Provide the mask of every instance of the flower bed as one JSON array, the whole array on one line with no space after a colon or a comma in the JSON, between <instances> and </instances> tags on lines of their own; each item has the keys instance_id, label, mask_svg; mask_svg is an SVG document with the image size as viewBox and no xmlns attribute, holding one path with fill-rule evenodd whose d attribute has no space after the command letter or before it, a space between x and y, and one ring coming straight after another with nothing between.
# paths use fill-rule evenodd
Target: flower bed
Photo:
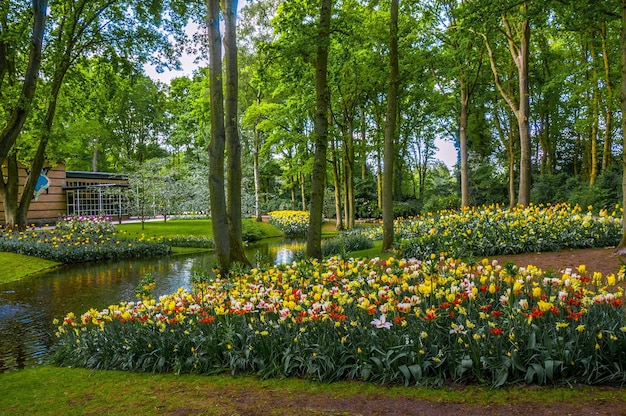
<instances>
[{"instance_id":1,"label":"flower bed","mask_svg":"<svg viewBox=\"0 0 626 416\"><path fill-rule=\"evenodd\" d=\"M469 208L458 211L445 211L409 219L402 219L395 222L395 234L399 241L398 248L404 257L424 258L432 254L446 253L452 257L464 258L546 251L557 251L567 248L581 248L615 246L622 236L621 211L618 206L612 213L604 211L594 214L590 206L586 213L578 206L572 206L565 204L556 205L520 207L512 209L502 209L496 206ZM368 229L371 238L376 238L378 233Z\"/></svg>"},{"instance_id":2,"label":"flower bed","mask_svg":"<svg viewBox=\"0 0 626 416\"><path fill-rule=\"evenodd\" d=\"M77 215L71 215L60 217L55 226L57 231L63 231L72 233L77 232L83 232L97 234L112 234L117 230L111 221L111 217L104 214L100 214L98 215L87 216Z\"/></svg>"},{"instance_id":3,"label":"flower bed","mask_svg":"<svg viewBox=\"0 0 626 416\"><path fill-rule=\"evenodd\" d=\"M281 230L286 236L305 236L308 230L309 216L309 211L296 211L285 210L281 211L273 211L268 213L269 217L269 223Z\"/></svg>"},{"instance_id":4,"label":"flower bed","mask_svg":"<svg viewBox=\"0 0 626 416\"><path fill-rule=\"evenodd\" d=\"M251 272L232 280L216 280L152 300L144 290L141 300L113 305L102 311L92 309L81 315L68 314L58 327L59 342L52 358L55 364L139 371L212 372L255 373L262 377L303 376L321 380L359 379L383 383L440 385L447 380L479 382L496 386L516 382L544 384L566 382L623 384L626 380L626 315L622 305L623 289L619 286L624 274L604 276L580 268L553 275L531 267L524 269L485 261L473 266L448 258L434 257L428 261L386 259L345 261L332 259L322 263L303 262Z\"/></svg>"},{"instance_id":5,"label":"flower bed","mask_svg":"<svg viewBox=\"0 0 626 416\"><path fill-rule=\"evenodd\" d=\"M61 226L54 229L42 229L30 228L24 231L6 230L0 232L0 251L4 251L33 256L66 264L114 259L162 256L169 254L170 250L169 246L158 241L140 239L136 241L118 238L101 225L94 228L83 224L79 226L73 225Z\"/></svg>"}]
</instances>

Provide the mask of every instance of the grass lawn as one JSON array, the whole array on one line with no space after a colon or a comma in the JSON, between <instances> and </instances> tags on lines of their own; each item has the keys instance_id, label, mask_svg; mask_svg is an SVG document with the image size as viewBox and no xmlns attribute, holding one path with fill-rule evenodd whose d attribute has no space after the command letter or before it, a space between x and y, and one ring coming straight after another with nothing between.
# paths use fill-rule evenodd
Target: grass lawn
<instances>
[{"instance_id":1,"label":"grass lawn","mask_svg":"<svg viewBox=\"0 0 626 416\"><path fill-rule=\"evenodd\" d=\"M166 237L179 236L212 237L212 220L168 220L167 222L159 221L148 221L143 223L143 230L141 223L124 223L115 226L119 231L125 231L130 238L140 237L143 233L147 237Z\"/></svg>"},{"instance_id":2,"label":"grass lawn","mask_svg":"<svg viewBox=\"0 0 626 416\"><path fill-rule=\"evenodd\" d=\"M61 265L53 261L45 260L34 257L18 254L4 252L0 252L0 283L3 283L19 279L31 274L46 270Z\"/></svg>"},{"instance_id":3,"label":"grass lawn","mask_svg":"<svg viewBox=\"0 0 626 416\"><path fill-rule=\"evenodd\" d=\"M566 404L579 406L583 410L586 403L610 403L614 406L626 401L625 389L600 388L583 386L575 388L516 388L493 390L476 386L463 386L435 389L420 387L382 386L358 382L319 383L300 379L273 379L261 381L254 377L222 375L211 376L160 374L61 368L47 366L33 368L1 374L0 415L82 415L111 414L115 415L180 414L225 415L255 414L272 415L343 415L362 414L348 411L333 411L306 404L332 402L336 399L341 402L373 401L378 402L417 401L435 404L450 403L466 405L475 410L486 407L520 405L537 407Z\"/></svg>"},{"instance_id":4,"label":"grass lawn","mask_svg":"<svg viewBox=\"0 0 626 416\"><path fill-rule=\"evenodd\" d=\"M125 223L115 226L118 230L126 232L129 238L134 238L139 237L143 234L147 237L162 237L185 236L204 237L213 238L212 221L207 219L201 220L182 220L154 221L144 222L144 227L142 231L142 223ZM248 227L260 228L264 238L281 237L281 232L273 226L264 222L257 222L252 219L243 219L243 224L244 230Z\"/></svg>"}]
</instances>

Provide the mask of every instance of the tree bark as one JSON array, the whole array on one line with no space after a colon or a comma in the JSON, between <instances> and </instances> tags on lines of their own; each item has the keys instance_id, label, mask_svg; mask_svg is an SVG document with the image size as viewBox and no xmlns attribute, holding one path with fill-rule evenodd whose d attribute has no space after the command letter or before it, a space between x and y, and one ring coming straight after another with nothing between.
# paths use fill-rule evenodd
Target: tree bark
<instances>
[{"instance_id":1,"label":"tree bark","mask_svg":"<svg viewBox=\"0 0 626 416\"><path fill-rule=\"evenodd\" d=\"M29 112L31 104L35 95L36 85L38 81L43 45L43 40L45 29L45 22L48 0L33 0L32 3L34 16L33 21L33 27L28 65L23 82L21 94L17 103L13 109L9 119L6 125L0 134L0 161L6 158L17 139L22 129Z\"/></svg>"},{"instance_id":2,"label":"tree bark","mask_svg":"<svg viewBox=\"0 0 626 416\"><path fill-rule=\"evenodd\" d=\"M620 94L620 106L622 114L626 114L626 0L621 0L621 33L620 56L621 60L620 77L621 81ZM621 129L623 145L622 154L623 171L622 184L622 206L626 208L626 117L621 117ZM623 234L621 240L614 253L621 255L626 254L626 209L623 210L622 222Z\"/></svg>"},{"instance_id":3,"label":"tree bark","mask_svg":"<svg viewBox=\"0 0 626 416\"><path fill-rule=\"evenodd\" d=\"M520 162L519 183L518 202L523 206L528 206L530 202L531 178L531 143L529 117L530 110L529 87L529 77L528 72L529 62L530 32L530 25L528 20L524 20L520 31L521 37L519 44L519 52L516 61L519 77L519 110L518 123L520 138ZM524 4L524 11L528 7Z\"/></svg>"},{"instance_id":4,"label":"tree bark","mask_svg":"<svg viewBox=\"0 0 626 416\"><path fill-rule=\"evenodd\" d=\"M18 206L17 206L19 187L19 173L16 153L12 153L5 159L7 168L6 183L4 177L1 178L0 185L0 190L2 193L5 215L5 224L11 228L18 226L17 210Z\"/></svg>"},{"instance_id":5,"label":"tree bark","mask_svg":"<svg viewBox=\"0 0 626 416\"><path fill-rule=\"evenodd\" d=\"M607 43L607 26L605 21L602 26L602 51L605 73L605 81L607 90L606 105L605 128L602 163L602 170L607 170L611 163L612 151L612 131L613 107L614 87L611 80L609 53Z\"/></svg>"},{"instance_id":6,"label":"tree bark","mask_svg":"<svg viewBox=\"0 0 626 416\"><path fill-rule=\"evenodd\" d=\"M461 189L461 207L468 207L470 203L469 198L469 179L468 158L467 135L468 118L469 96L469 90L464 71L462 71L460 78L460 90L461 98L460 121L459 138L460 156L460 167Z\"/></svg>"},{"instance_id":7,"label":"tree bark","mask_svg":"<svg viewBox=\"0 0 626 416\"><path fill-rule=\"evenodd\" d=\"M242 229L241 186L242 177L241 168L241 147L238 130L238 73L236 28L238 0L223 0L223 13L225 17L225 30L224 41L226 78L225 101L225 136L228 156L227 163L228 180L227 184L228 190L227 194L228 202L228 221L230 237L230 261L249 266L250 263L245 254L243 246Z\"/></svg>"},{"instance_id":8,"label":"tree bark","mask_svg":"<svg viewBox=\"0 0 626 416\"><path fill-rule=\"evenodd\" d=\"M315 74L316 106L314 123L315 141L315 150L311 183L311 191L310 214L307 239L306 253L308 257L322 259L321 244L321 236L323 217L324 186L326 177L326 157L328 142L328 112L330 97L327 81L328 57L328 51L330 40L330 27L332 0L321 0L317 50L315 62Z\"/></svg>"},{"instance_id":9,"label":"tree bark","mask_svg":"<svg viewBox=\"0 0 626 416\"><path fill-rule=\"evenodd\" d=\"M592 80L591 115L592 125L591 123L590 146L590 167L589 183L592 187L596 181L598 173L598 142L599 120L599 97L598 76L595 64L596 58L595 48L592 41L590 44L590 54L592 64L591 75Z\"/></svg>"},{"instance_id":10,"label":"tree bark","mask_svg":"<svg viewBox=\"0 0 626 416\"><path fill-rule=\"evenodd\" d=\"M353 229L355 225L354 196L354 174L355 162L354 139L354 128L353 115L349 116L346 111L346 117L348 115L347 130L343 136L344 138L343 144L344 150L344 172L345 194L345 202L344 206L345 216L345 226L349 229Z\"/></svg>"},{"instance_id":11,"label":"tree bark","mask_svg":"<svg viewBox=\"0 0 626 416\"><path fill-rule=\"evenodd\" d=\"M260 207L260 192L261 187L260 180L260 175L259 156L260 150L261 132L255 126L254 135L253 160L254 183L255 191L255 216L257 222L262 222L262 217ZM260 87L257 92L257 105L260 105L261 101L261 92Z\"/></svg>"},{"instance_id":12,"label":"tree bark","mask_svg":"<svg viewBox=\"0 0 626 416\"><path fill-rule=\"evenodd\" d=\"M340 174L338 166L337 154L335 142L334 138L331 138L329 141L331 156L331 161L333 176L334 195L335 201L336 230L340 231L344 228L342 215L341 208L341 181Z\"/></svg>"},{"instance_id":13,"label":"tree bark","mask_svg":"<svg viewBox=\"0 0 626 416\"><path fill-rule=\"evenodd\" d=\"M209 52L210 57L209 72L210 83L211 135L208 147L209 159L209 186L213 233L217 259L221 274L226 276L230 267L230 236L224 182L225 182L224 165L225 137L223 90L222 79L222 48L219 24L219 13L220 9L219 0L206 0Z\"/></svg>"},{"instance_id":14,"label":"tree bark","mask_svg":"<svg viewBox=\"0 0 626 416\"><path fill-rule=\"evenodd\" d=\"M519 182L518 203L523 206L527 206L530 202L531 176L531 145L529 115L530 104L529 95L529 82L528 73L530 38L530 23L526 18L521 22L517 32L520 38L518 43L514 43L514 35L506 16L502 16L506 36L509 42L509 50L517 69L518 75L518 88L519 100L517 104L506 92L501 84L493 51L486 35L483 35L488 52L496 86L516 117L519 134L520 148ZM521 6L523 12L527 12L528 7L526 1Z\"/></svg>"},{"instance_id":15,"label":"tree bark","mask_svg":"<svg viewBox=\"0 0 626 416\"><path fill-rule=\"evenodd\" d=\"M390 76L385 127L384 150L383 193L382 207L383 209L383 231L382 252L388 252L393 249L394 234L393 191L394 140L395 142L397 115L397 104L399 80L398 33L398 0L392 0L390 10L390 37L389 54Z\"/></svg>"}]
</instances>

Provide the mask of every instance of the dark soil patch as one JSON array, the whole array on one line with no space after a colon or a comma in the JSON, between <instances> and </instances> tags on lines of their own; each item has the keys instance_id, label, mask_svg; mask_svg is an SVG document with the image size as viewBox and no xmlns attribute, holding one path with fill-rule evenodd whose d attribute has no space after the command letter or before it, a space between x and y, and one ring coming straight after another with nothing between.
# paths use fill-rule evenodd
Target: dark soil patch
<instances>
[{"instance_id":1,"label":"dark soil patch","mask_svg":"<svg viewBox=\"0 0 626 416\"><path fill-rule=\"evenodd\" d=\"M492 259L497 259L499 263L503 265L506 261L512 261L520 267L525 267L529 265L533 265L544 271L551 269L556 272L560 272L568 268L575 269L581 265L585 265L587 271L591 273L596 272L601 272L604 277L611 273L617 274L623 263L626 263L626 256L617 256L613 254L616 248L610 247L611 248L588 249L568 250L557 252L531 253L515 255L497 256L493 256Z\"/></svg>"}]
</instances>

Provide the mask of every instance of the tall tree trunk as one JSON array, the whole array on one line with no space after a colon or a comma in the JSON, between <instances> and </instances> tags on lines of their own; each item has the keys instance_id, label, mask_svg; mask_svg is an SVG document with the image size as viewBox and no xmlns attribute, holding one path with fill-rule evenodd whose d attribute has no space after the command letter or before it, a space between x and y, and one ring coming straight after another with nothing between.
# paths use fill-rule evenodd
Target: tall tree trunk
<instances>
[{"instance_id":1,"label":"tall tree trunk","mask_svg":"<svg viewBox=\"0 0 626 416\"><path fill-rule=\"evenodd\" d=\"M307 210L307 203L305 183L305 177L304 173L300 172L298 175L299 185L300 190L301 208L302 212Z\"/></svg>"},{"instance_id":2,"label":"tall tree trunk","mask_svg":"<svg viewBox=\"0 0 626 416\"><path fill-rule=\"evenodd\" d=\"M25 228L27 224L28 211L33 197L36 185L45 162L45 153L47 145L52 134L52 129L57 107L58 97L63 84L63 80L71 64L70 53L67 52L56 69L52 79L50 93L46 113L40 133L40 138L36 152L31 165L31 172L24 185L17 209L17 223L20 228Z\"/></svg>"},{"instance_id":3,"label":"tall tree trunk","mask_svg":"<svg viewBox=\"0 0 626 416\"><path fill-rule=\"evenodd\" d=\"M328 52L330 40L330 28L332 0L321 0L317 51L315 63L316 106L314 123L315 139L315 150L311 183L311 193L310 214L307 239L306 253L308 257L322 259L321 244L321 239L323 216L323 206L326 171L326 157L328 142L328 112L330 100L330 95L327 82L328 58Z\"/></svg>"},{"instance_id":4,"label":"tall tree trunk","mask_svg":"<svg viewBox=\"0 0 626 416\"><path fill-rule=\"evenodd\" d=\"M7 172L6 179L3 175L0 182L0 189L3 198L5 215L5 222L8 227L12 228L18 225L17 211L18 206L19 176L17 157L15 153L10 153L6 159L6 166Z\"/></svg>"},{"instance_id":5,"label":"tall tree trunk","mask_svg":"<svg viewBox=\"0 0 626 416\"><path fill-rule=\"evenodd\" d=\"M620 77L621 81L620 94L620 106L622 114L626 114L626 0L621 0L621 33L620 56L621 60ZM626 207L626 117L621 117L621 131L623 144L622 155L623 170L622 185L622 206ZM623 233L621 240L615 251L615 254L626 254L626 208L623 213L622 223Z\"/></svg>"},{"instance_id":6,"label":"tall tree trunk","mask_svg":"<svg viewBox=\"0 0 626 416\"><path fill-rule=\"evenodd\" d=\"M467 135L468 118L469 96L469 88L466 81L464 71L462 71L460 78L461 107L460 114L460 128L459 132L460 162L461 192L461 207L468 207L470 203L469 198L469 179L468 158Z\"/></svg>"},{"instance_id":7,"label":"tall tree trunk","mask_svg":"<svg viewBox=\"0 0 626 416\"><path fill-rule=\"evenodd\" d=\"M394 238L393 190L394 140L395 142L397 115L397 104L399 81L398 33L398 0L391 0L390 15L390 35L389 56L390 74L386 121L385 126L384 149L383 196L383 231L382 252L392 251Z\"/></svg>"},{"instance_id":8,"label":"tall tree trunk","mask_svg":"<svg viewBox=\"0 0 626 416\"><path fill-rule=\"evenodd\" d=\"M243 248L242 229L241 186L242 177L241 168L241 147L238 130L238 74L236 29L238 0L223 0L223 13L225 17L225 29L224 42L226 78L225 99L225 136L228 155L227 164L228 179L227 184L228 190L227 194L228 200L228 221L230 237L230 261L240 263L244 265L250 265Z\"/></svg>"},{"instance_id":9,"label":"tall tree trunk","mask_svg":"<svg viewBox=\"0 0 626 416\"><path fill-rule=\"evenodd\" d=\"M602 163L602 170L606 170L610 166L612 155L612 133L613 107L614 87L611 80L609 53L607 45L607 26L605 21L602 26L602 43L603 59L605 71L605 81L607 90L606 105L605 130Z\"/></svg>"},{"instance_id":10,"label":"tall tree trunk","mask_svg":"<svg viewBox=\"0 0 626 416\"><path fill-rule=\"evenodd\" d=\"M262 222L262 216L260 206L260 191L261 187L260 183L259 160L259 154L260 150L259 141L260 132L255 128L254 135L253 165L254 178L255 196L255 217L257 222Z\"/></svg>"},{"instance_id":11,"label":"tall tree trunk","mask_svg":"<svg viewBox=\"0 0 626 416\"><path fill-rule=\"evenodd\" d=\"M361 166L361 180L365 181L367 174L367 150L366 146L367 142L367 130L365 112L361 106L360 110L361 128L360 135L362 141L361 147L363 151L362 157L359 159L362 161Z\"/></svg>"},{"instance_id":12,"label":"tall tree trunk","mask_svg":"<svg viewBox=\"0 0 626 416\"><path fill-rule=\"evenodd\" d=\"M344 226L343 223L341 207L341 181L340 174L338 166L337 155L336 147L334 138L331 138L329 141L331 156L331 163L333 175L334 196L335 202L336 230L343 230Z\"/></svg>"},{"instance_id":13,"label":"tall tree trunk","mask_svg":"<svg viewBox=\"0 0 626 416\"><path fill-rule=\"evenodd\" d=\"M253 160L254 183L255 191L255 216L257 222L262 222L262 217L260 207L260 192L261 187L260 180L260 168L259 163L260 143L260 139L261 133L255 126L254 135ZM261 101L261 91L260 87L257 91L257 105L260 105Z\"/></svg>"},{"instance_id":14,"label":"tall tree trunk","mask_svg":"<svg viewBox=\"0 0 626 416\"><path fill-rule=\"evenodd\" d=\"M208 146L209 160L209 188L212 217L212 226L217 259L221 273L225 276L228 272L230 267L230 236L224 182L225 182L224 165L225 139L224 110L222 75L222 48L219 17L220 8L219 0L206 0L209 52L210 58L209 62L211 125L211 138Z\"/></svg>"},{"instance_id":15,"label":"tall tree trunk","mask_svg":"<svg viewBox=\"0 0 626 416\"><path fill-rule=\"evenodd\" d=\"M626 114L626 0L622 0L622 23L621 32L620 55L621 64L620 73L621 86L620 87L620 109L622 110L622 114ZM622 207L626 207L626 117L622 117L622 140L623 144L622 151L622 162L623 166L622 181ZM626 208L622 214L622 239L615 250L615 254L626 254Z\"/></svg>"},{"instance_id":16,"label":"tall tree trunk","mask_svg":"<svg viewBox=\"0 0 626 416\"><path fill-rule=\"evenodd\" d=\"M349 229L353 229L355 225L354 196L354 174L355 162L354 139L354 126L353 117L349 117L347 125L347 134L344 135L344 170L345 198L346 226Z\"/></svg>"},{"instance_id":17,"label":"tall tree trunk","mask_svg":"<svg viewBox=\"0 0 626 416\"><path fill-rule=\"evenodd\" d=\"M45 22L48 0L32 0L33 16L33 27L28 65L24 78L21 94L15 107L13 108L8 121L0 134L0 161L5 159L18 138L29 112L34 97L39 74L43 44L43 40L45 29Z\"/></svg>"},{"instance_id":18,"label":"tall tree trunk","mask_svg":"<svg viewBox=\"0 0 626 416\"><path fill-rule=\"evenodd\" d=\"M520 160L519 183L518 202L523 206L530 205L531 176L531 143L529 117L530 110L529 87L529 77L528 73L529 63L530 31L530 25L527 19L522 22L521 38L519 44L519 50L516 62L518 68L519 80L519 114L518 118L520 146ZM523 7L525 13L527 10L527 6L525 3Z\"/></svg>"},{"instance_id":19,"label":"tall tree trunk","mask_svg":"<svg viewBox=\"0 0 626 416\"><path fill-rule=\"evenodd\" d=\"M595 65L596 58L595 48L592 40L590 43L590 54L592 64L591 75L592 80L591 115L592 121L590 139L590 166L589 183L592 187L595 184L598 173L598 142L599 120L599 93L597 69Z\"/></svg>"},{"instance_id":20,"label":"tall tree trunk","mask_svg":"<svg viewBox=\"0 0 626 416\"><path fill-rule=\"evenodd\" d=\"M515 167L516 163L515 154L515 143L518 139L514 133L515 129L512 120L510 120L511 127L506 131L505 131L499 116L496 111L494 119L495 126L502 144L507 150L508 182L509 208L515 207L516 203L515 180Z\"/></svg>"},{"instance_id":21,"label":"tall tree trunk","mask_svg":"<svg viewBox=\"0 0 626 416\"><path fill-rule=\"evenodd\" d=\"M494 53L487 36L483 35L488 52L495 83L497 88L515 115L519 132L520 150L519 180L518 203L526 207L530 202L531 176L531 156L532 152L530 135L529 112L530 105L529 94L529 82L528 73L530 38L530 22L525 18L516 32L520 36L517 45L514 40L514 33L506 16L502 16L504 31L509 42L509 50L517 69L518 75L518 88L519 100L517 104L504 89L500 81ZM523 2L521 8L522 12L526 13L528 9L527 3Z\"/></svg>"}]
</instances>

